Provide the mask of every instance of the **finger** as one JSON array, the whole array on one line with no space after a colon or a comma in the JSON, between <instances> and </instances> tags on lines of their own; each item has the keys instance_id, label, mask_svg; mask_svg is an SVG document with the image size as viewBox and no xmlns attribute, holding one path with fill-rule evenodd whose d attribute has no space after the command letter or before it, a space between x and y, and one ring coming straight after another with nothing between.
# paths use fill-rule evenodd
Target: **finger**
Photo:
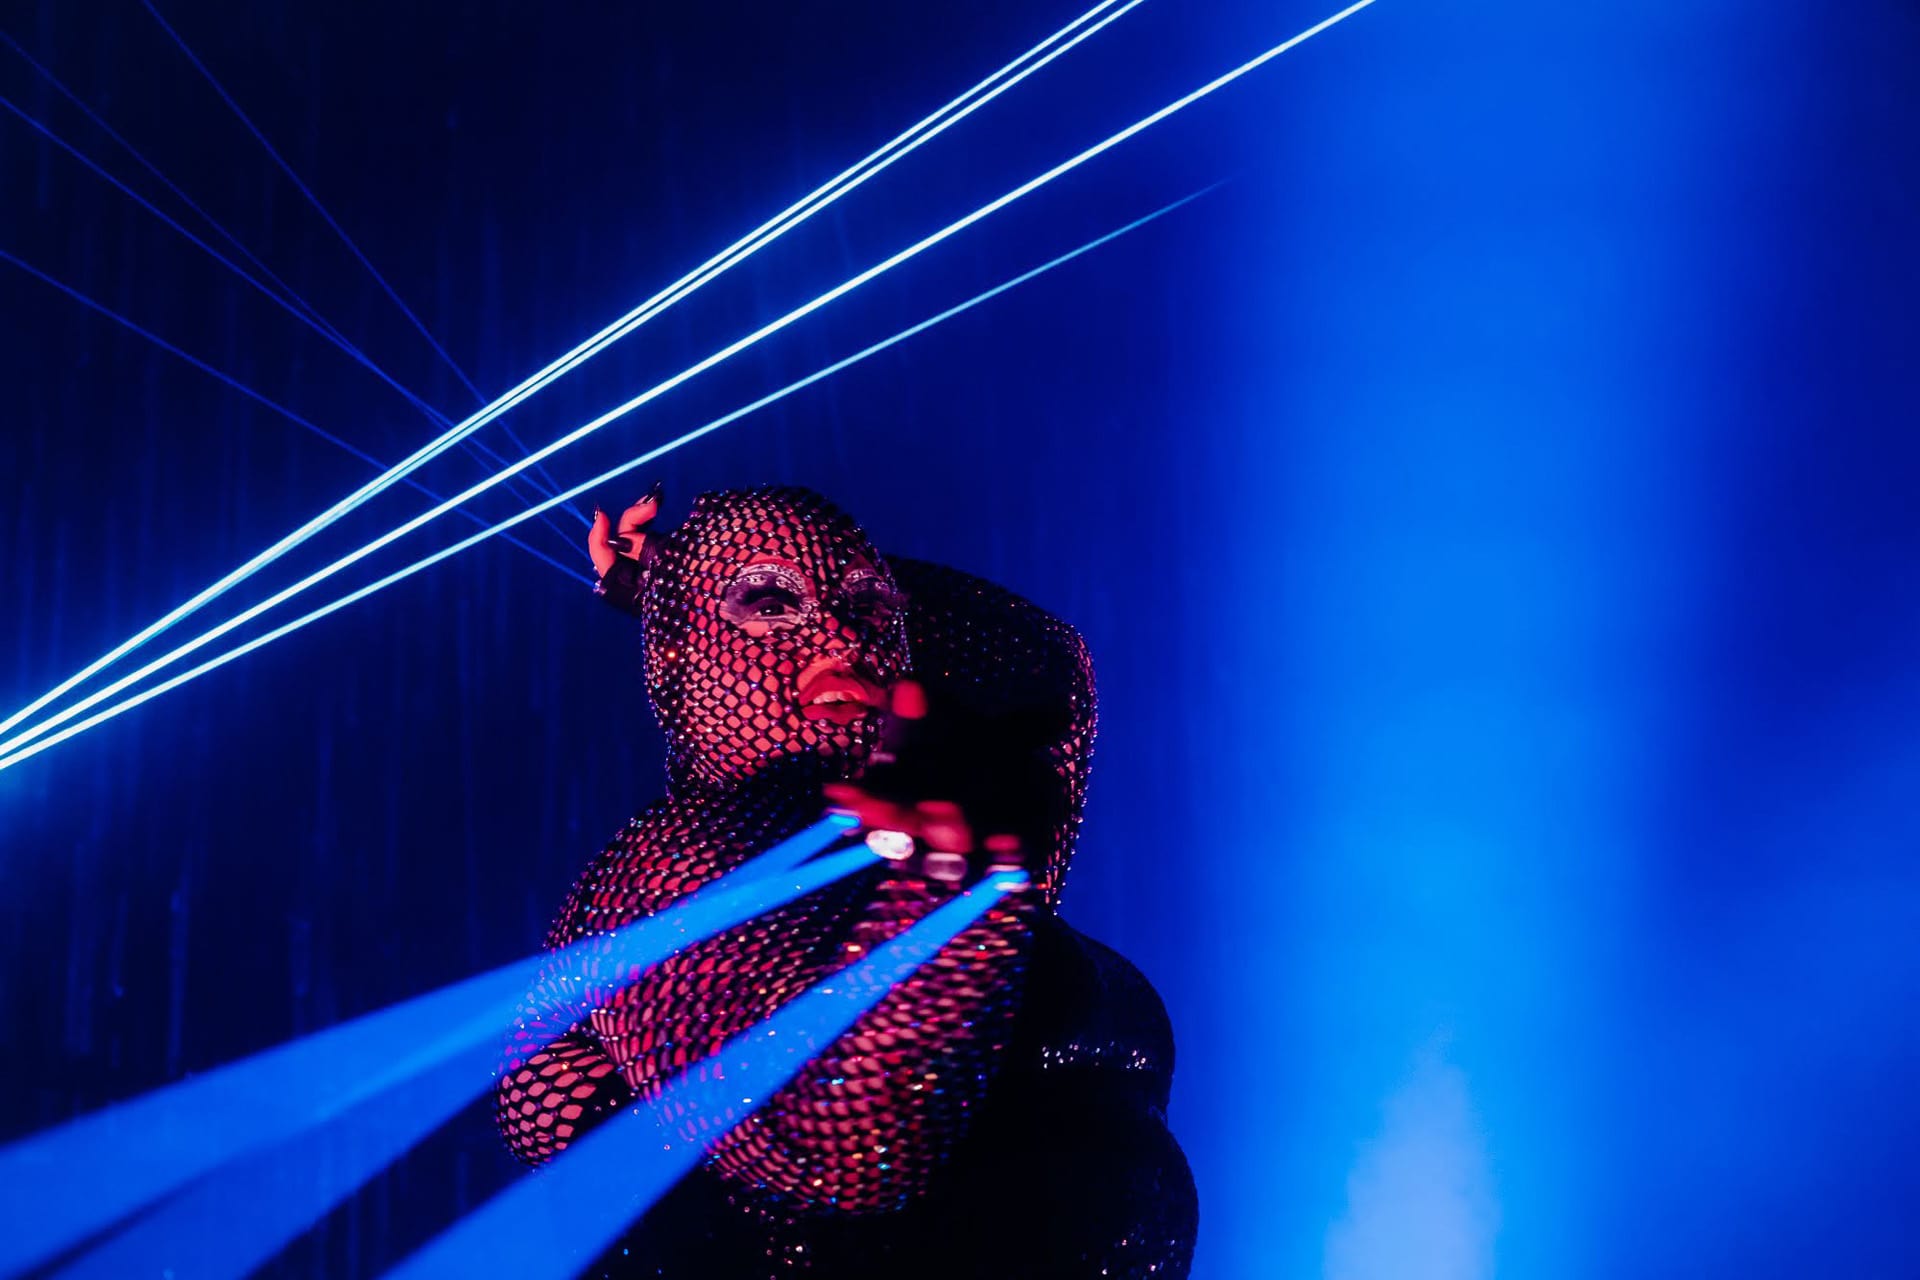
<instances>
[{"instance_id":1,"label":"finger","mask_svg":"<svg viewBox=\"0 0 1920 1280\"><path fill-rule=\"evenodd\" d=\"M902 806L869 794L851 784L828 784L822 791L839 807L854 814L863 828L874 829L900 830L917 836L919 823L915 814Z\"/></svg>"},{"instance_id":2,"label":"finger","mask_svg":"<svg viewBox=\"0 0 1920 1280\"><path fill-rule=\"evenodd\" d=\"M998 833L985 837L983 847L987 854L989 869L1012 868L1024 869L1028 863L1022 842L1018 836L1008 833Z\"/></svg>"},{"instance_id":3,"label":"finger","mask_svg":"<svg viewBox=\"0 0 1920 1280\"><path fill-rule=\"evenodd\" d=\"M915 720L923 718L928 714L928 705L924 687L914 680L902 680L895 683L890 692L890 704L892 714L902 719Z\"/></svg>"},{"instance_id":4,"label":"finger","mask_svg":"<svg viewBox=\"0 0 1920 1280\"><path fill-rule=\"evenodd\" d=\"M959 806L949 801L930 800L919 803L916 807L921 832L927 843L940 850L962 853L970 851L973 846L972 834Z\"/></svg>"},{"instance_id":5,"label":"finger","mask_svg":"<svg viewBox=\"0 0 1920 1280\"><path fill-rule=\"evenodd\" d=\"M602 576L613 566L617 554L610 542L611 521L604 511L596 508L587 536L587 547L596 572Z\"/></svg>"},{"instance_id":6,"label":"finger","mask_svg":"<svg viewBox=\"0 0 1920 1280\"><path fill-rule=\"evenodd\" d=\"M618 524L618 531L621 536L629 536L642 530L658 515L659 502L650 502L644 500L629 507L622 512Z\"/></svg>"},{"instance_id":7,"label":"finger","mask_svg":"<svg viewBox=\"0 0 1920 1280\"><path fill-rule=\"evenodd\" d=\"M843 782L826 783L822 788L823 794L830 800L843 807L851 809L869 798L867 793L855 784Z\"/></svg>"},{"instance_id":8,"label":"finger","mask_svg":"<svg viewBox=\"0 0 1920 1280\"><path fill-rule=\"evenodd\" d=\"M618 522L616 535L610 542L616 552L636 560L640 558L644 537L642 531L658 516L662 503L662 486L657 483L648 492L622 512Z\"/></svg>"},{"instance_id":9,"label":"finger","mask_svg":"<svg viewBox=\"0 0 1920 1280\"><path fill-rule=\"evenodd\" d=\"M870 829L900 831L918 838L922 835L921 826L914 812L894 803L869 796L856 810L861 818L863 826Z\"/></svg>"},{"instance_id":10,"label":"finger","mask_svg":"<svg viewBox=\"0 0 1920 1280\"><path fill-rule=\"evenodd\" d=\"M662 504L662 486L657 484L622 513L618 526L619 532L623 535L642 529L656 518Z\"/></svg>"},{"instance_id":11,"label":"finger","mask_svg":"<svg viewBox=\"0 0 1920 1280\"><path fill-rule=\"evenodd\" d=\"M925 876L957 889L966 878L969 870L969 860L964 854L934 849L929 849L921 855L919 862L920 869Z\"/></svg>"}]
</instances>

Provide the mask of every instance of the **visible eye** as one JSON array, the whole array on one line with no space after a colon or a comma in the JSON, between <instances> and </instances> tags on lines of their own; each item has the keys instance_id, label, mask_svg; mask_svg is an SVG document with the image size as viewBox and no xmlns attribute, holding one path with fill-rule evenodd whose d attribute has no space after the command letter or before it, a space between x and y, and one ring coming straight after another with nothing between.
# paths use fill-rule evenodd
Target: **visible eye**
<instances>
[{"instance_id":1,"label":"visible eye","mask_svg":"<svg viewBox=\"0 0 1920 1280\"><path fill-rule=\"evenodd\" d=\"M722 599L720 611L722 618L755 634L793 627L803 619L810 595L805 582L795 571L781 565L754 565L744 570L728 585Z\"/></svg>"},{"instance_id":2,"label":"visible eye","mask_svg":"<svg viewBox=\"0 0 1920 1280\"><path fill-rule=\"evenodd\" d=\"M854 569L843 581L839 595L841 612L850 621L876 628L885 626L903 607L903 597L883 578L871 569Z\"/></svg>"}]
</instances>

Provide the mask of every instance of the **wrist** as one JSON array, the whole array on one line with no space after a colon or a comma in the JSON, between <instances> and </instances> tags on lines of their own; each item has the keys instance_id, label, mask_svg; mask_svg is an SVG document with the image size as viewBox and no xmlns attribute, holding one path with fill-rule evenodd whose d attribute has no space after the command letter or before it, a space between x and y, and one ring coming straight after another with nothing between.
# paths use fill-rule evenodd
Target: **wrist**
<instances>
[{"instance_id":1,"label":"wrist","mask_svg":"<svg viewBox=\"0 0 1920 1280\"><path fill-rule=\"evenodd\" d=\"M614 561L602 574L594 592L613 607L635 618L641 617L645 575L640 561L626 556L617 556Z\"/></svg>"}]
</instances>

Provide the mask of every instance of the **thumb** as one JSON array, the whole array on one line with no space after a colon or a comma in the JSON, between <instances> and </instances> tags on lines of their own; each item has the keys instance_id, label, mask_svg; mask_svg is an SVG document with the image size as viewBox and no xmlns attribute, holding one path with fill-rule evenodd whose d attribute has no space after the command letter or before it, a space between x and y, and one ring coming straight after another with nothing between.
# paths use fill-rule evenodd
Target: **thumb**
<instances>
[{"instance_id":1,"label":"thumb","mask_svg":"<svg viewBox=\"0 0 1920 1280\"><path fill-rule=\"evenodd\" d=\"M889 692L890 709L893 715L902 719L913 720L925 718L928 713L928 703L925 689L915 680L903 679L894 684Z\"/></svg>"},{"instance_id":2,"label":"thumb","mask_svg":"<svg viewBox=\"0 0 1920 1280\"><path fill-rule=\"evenodd\" d=\"M587 537L587 547L596 572L602 575L614 564L617 554L611 542L612 522L603 510L596 508Z\"/></svg>"},{"instance_id":3,"label":"thumb","mask_svg":"<svg viewBox=\"0 0 1920 1280\"><path fill-rule=\"evenodd\" d=\"M661 506L662 485L656 483L650 490L621 514L617 527L617 536L612 539L610 544L615 552L625 554L631 558L639 559L642 545L647 535L643 532L656 518Z\"/></svg>"}]
</instances>

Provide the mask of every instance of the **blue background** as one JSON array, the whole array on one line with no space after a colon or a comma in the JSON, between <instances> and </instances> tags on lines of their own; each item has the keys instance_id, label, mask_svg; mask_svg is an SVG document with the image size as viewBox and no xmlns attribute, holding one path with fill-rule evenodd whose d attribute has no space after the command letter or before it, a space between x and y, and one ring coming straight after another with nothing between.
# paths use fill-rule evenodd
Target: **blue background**
<instances>
[{"instance_id":1,"label":"blue background","mask_svg":"<svg viewBox=\"0 0 1920 1280\"><path fill-rule=\"evenodd\" d=\"M1104 715L1089 818L1066 915L1139 962L1170 1005L1182 1054L1172 1117L1203 1193L1202 1277L1913 1275L1920 968L1920 734L1920 358L1920 13L1911 4L1381 4L553 462L569 484L1206 183L1230 184L1116 244L677 455L600 501L617 509L659 477L673 515L700 489L775 481L815 485L861 516L884 547L990 575L1080 625L1098 662ZM495 543L0 775L0 1136L13 1137L527 953L578 866L660 783L632 627L549 566ZM502 390L1071 17L1071 3L393 5L176 1L164 10L486 392ZM366 467L1 265L0 703L20 705L363 480ZM1155 0L511 418L523 440L544 441L1329 12L1305 4ZM0 244L388 460L434 434L416 412L11 117L0 119ZM43 2L8 9L5 27L377 359L450 413L473 403L136 4ZM515 1175L479 1107L382 1177L280 1260L287 1275L371 1275ZM132 182L140 173L4 49L0 91ZM238 593L252 600L420 508L398 490ZM454 536L446 521L382 556L389 569ZM483 473L455 453L424 473L443 492Z\"/></svg>"}]
</instances>

